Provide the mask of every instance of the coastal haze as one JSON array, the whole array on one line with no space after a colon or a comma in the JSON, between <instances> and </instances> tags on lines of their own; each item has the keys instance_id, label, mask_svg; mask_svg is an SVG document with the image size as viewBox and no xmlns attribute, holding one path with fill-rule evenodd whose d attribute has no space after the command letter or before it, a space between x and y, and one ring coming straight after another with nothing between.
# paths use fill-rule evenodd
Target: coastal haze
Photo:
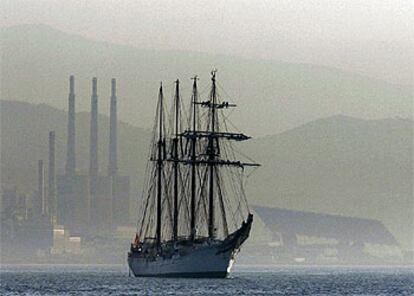
<instances>
[{"instance_id":1,"label":"coastal haze","mask_svg":"<svg viewBox=\"0 0 414 296\"><path fill-rule=\"evenodd\" d=\"M253 140L239 146L239 150L263 165L252 173L246 184L246 192L253 211L257 210L252 236L240 255L240 262L247 264L270 262L275 255L282 264L306 263L306 256L295 254L292 262L277 256L281 241L276 237L285 235L283 226L272 227L274 221L260 211L261 207L275 208L282 215L329 224L334 221L355 237L356 245L363 244L377 260L370 261L358 255L351 264L412 264L414 251L413 138L413 96L414 82L413 3L409 1L312 1L294 4L290 1L219 1L213 5L208 0L199 3L176 1L34 1L6 0L2 2L1 51L1 183L3 192L15 187L18 194L27 196L27 207L31 207L38 185L39 160L48 160L48 132L54 130L56 137L56 174L63 174L66 165L69 77L75 75L76 113L76 165L80 173L87 175L90 168L91 78L97 76L99 104L97 154L100 175L108 168L111 79L117 78L118 168L120 176L129 177L130 185L127 220L112 237L98 229L99 235L114 243L102 252L115 252L109 263L124 263L127 249L134 232L144 177L159 82L164 81L166 98L171 106L175 78L181 79L183 103L189 108L192 76L198 74L202 99L208 99L210 71L216 67L220 98L238 104L237 112L230 112L229 119L234 127L253 136ZM79 262L87 257L87 263L107 263L92 250L103 243L97 238L84 249L58 259L48 259L48 253L39 252L37 257L25 256L28 262ZM296 230L298 239L319 247L335 239L341 246L346 235L340 234L324 237L330 231ZM13 221L24 218L11 216L2 207L2 233L11 233ZM324 255L316 264L341 264L331 247L324 247ZM3 248L2 261L23 263ZM326 229L317 223L315 228Z\"/></svg>"}]
</instances>

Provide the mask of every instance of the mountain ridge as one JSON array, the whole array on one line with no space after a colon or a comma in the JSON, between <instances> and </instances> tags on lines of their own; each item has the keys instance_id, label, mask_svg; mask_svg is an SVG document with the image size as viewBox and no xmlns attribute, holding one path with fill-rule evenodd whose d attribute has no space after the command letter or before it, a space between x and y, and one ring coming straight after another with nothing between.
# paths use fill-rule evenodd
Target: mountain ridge
<instances>
[{"instance_id":1,"label":"mountain ridge","mask_svg":"<svg viewBox=\"0 0 414 296\"><path fill-rule=\"evenodd\" d=\"M255 136L275 133L283 131L318 118L340 113L362 118L378 118L399 116L412 118L412 91L410 87L397 86L370 78L324 66L240 58L232 56L189 52L156 51L92 40L73 34L68 34L42 25L34 29L29 25L2 29L3 45L2 55L3 59L1 83L2 99L15 100L22 100L34 103L42 102L60 108L66 108L67 88L67 79L70 74L76 74L77 109L83 111L89 111L90 79L94 76L98 76L98 94L109 98L110 79L114 77L118 78L119 115L123 121L147 128L153 114L152 102L156 99L159 80L165 80L166 94L172 93L172 81L178 77L183 79L182 90L184 101L188 102L191 90L190 77L200 73L200 90L210 81L209 74L213 66L219 69L218 83L226 86L226 91L222 93L224 99L236 98L235 102L240 106L238 113L232 114L232 120L243 130ZM100 107L102 113L108 114L108 103ZM205 91L200 93L203 98L209 94ZM227 93L232 95L228 98Z\"/></svg>"}]
</instances>

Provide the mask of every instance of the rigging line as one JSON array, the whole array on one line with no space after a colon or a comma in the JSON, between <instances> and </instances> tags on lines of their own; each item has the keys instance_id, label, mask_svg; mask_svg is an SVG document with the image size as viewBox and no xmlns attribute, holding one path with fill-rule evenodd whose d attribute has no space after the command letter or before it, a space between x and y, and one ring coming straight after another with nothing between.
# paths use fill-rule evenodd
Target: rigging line
<instances>
[{"instance_id":1,"label":"rigging line","mask_svg":"<svg viewBox=\"0 0 414 296\"><path fill-rule=\"evenodd\" d=\"M225 200L230 210L230 212L232 215L232 221L234 225L235 229L238 225L237 220L235 219L233 207L227 190L225 186L224 190L225 192ZM223 171L226 172L227 170L227 174L225 175L229 176L229 169ZM233 191L234 194L233 199L237 198L236 197L236 193ZM230 182L232 182L231 179Z\"/></svg>"},{"instance_id":2,"label":"rigging line","mask_svg":"<svg viewBox=\"0 0 414 296\"><path fill-rule=\"evenodd\" d=\"M178 223L182 233L183 229L182 229L186 223L188 228L189 215L190 216L189 212L187 195L185 191L181 187L181 197L179 200L179 205L178 205L180 217L181 215L183 219L179 219L179 221L184 221L180 223ZM181 183L185 181L183 179L182 176L181 171L180 170L179 178ZM184 207L184 211L183 209ZM187 224L186 222L187 220Z\"/></svg>"},{"instance_id":3,"label":"rigging line","mask_svg":"<svg viewBox=\"0 0 414 296\"><path fill-rule=\"evenodd\" d=\"M226 216L226 213L223 198L221 187L222 187L220 182L218 181L220 178L220 174L218 169L215 170L216 175L217 185L219 198L221 211L222 212L223 226L224 233L225 237L227 237L229 233L228 228Z\"/></svg>"},{"instance_id":4,"label":"rigging line","mask_svg":"<svg viewBox=\"0 0 414 296\"><path fill-rule=\"evenodd\" d=\"M247 201L247 197L243 186L243 182L245 179L244 174L244 170L238 171L237 169L236 171L232 171L233 179L232 185L236 188L235 189L237 188L238 195L241 195L243 198L243 200L248 211L249 213L250 211L249 206ZM240 187L239 188L237 187L236 186L237 183L239 183ZM236 178L238 182L237 182L236 182L234 178ZM240 202L241 202L240 198L239 201ZM236 175L236 177L233 176ZM245 218L243 217L242 217L243 219Z\"/></svg>"},{"instance_id":5,"label":"rigging line","mask_svg":"<svg viewBox=\"0 0 414 296\"><path fill-rule=\"evenodd\" d=\"M210 84L206 84L201 90L201 92L198 87L197 93L198 91L198 96L200 97L204 96L207 92L210 93Z\"/></svg>"},{"instance_id":6,"label":"rigging line","mask_svg":"<svg viewBox=\"0 0 414 296\"><path fill-rule=\"evenodd\" d=\"M227 174L230 180L231 186L233 191L236 196L242 195L237 185L235 184L240 183L240 179L235 176L240 177L239 170L233 170L229 168L224 172L227 172ZM224 149L223 149L225 157L229 157L230 153L234 159L235 157L234 151L232 143L228 140L228 145L224 145ZM233 213L233 217L235 220L235 215L240 214L241 218L244 219L242 216L241 204L240 199L236 199L239 201L238 204L236 212Z\"/></svg>"},{"instance_id":7,"label":"rigging line","mask_svg":"<svg viewBox=\"0 0 414 296\"><path fill-rule=\"evenodd\" d=\"M163 238L163 237L167 237L167 234L169 234L169 230L171 229L171 225L168 224L169 223L163 223L162 226L162 231L163 229L161 236L161 242ZM165 211L162 216L164 221L169 221L170 219L170 224L171 224L171 213L170 215L169 211ZM165 204L167 204L167 208L169 204L169 200L168 199L164 199L161 206L165 208ZM165 235L163 236L162 234L164 233Z\"/></svg>"},{"instance_id":8,"label":"rigging line","mask_svg":"<svg viewBox=\"0 0 414 296\"><path fill-rule=\"evenodd\" d=\"M144 200L144 196L145 192L147 192L149 182L149 178L150 174L149 175L149 170L151 166L151 161L147 161L146 165L144 178L142 190L141 195L141 204L140 208L142 209L142 207ZM154 124L153 127L152 134L153 136L149 146L148 152L147 159L150 159L152 154L153 154L155 138L155 132L157 124ZM137 231L138 229L138 223L139 219L137 222Z\"/></svg>"},{"instance_id":9,"label":"rigging line","mask_svg":"<svg viewBox=\"0 0 414 296\"><path fill-rule=\"evenodd\" d=\"M230 119L229 119L232 114L235 110L234 108L232 109L227 113L224 113L224 110L220 110L221 114L221 116L223 119L222 121L226 123L227 126L227 121L231 124L234 129L235 130L240 133L242 133L239 128L238 128L234 125L231 123Z\"/></svg>"},{"instance_id":10,"label":"rigging line","mask_svg":"<svg viewBox=\"0 0 414 296\"><path fill-rule=\"evenodd\" d=\"M184 180L183 178L183 174L182 170L179 170L179 178L181 186L180 187L181 196L179 209L181 208L181 204L184 203L186 211L183 212L184 216L184 222L187 221L189 221L190 213L189 204L188 193L185 189L187 188L188 184L188 174L189 170L185 170L187 171L187 176ZM185 215L187 212L187 220L185 219Z\"/></svg>"},{"instance_id":11,"label":"rigging line","mask_svg":"<svg viewBox=\"0 0 414 296\"><path fill-rule=\"evenodd\" d=\"M187 223L185 223L188 219L188 213L186 216L187 211L180 210L182 211L178 212L180 213L179 217L183 218L178 220L181 221L178 226L178 228L179 232L183 232L183 227L184 229L186 224L188 227ZM182 208L185 201L182 200L184 199L180 199L179 204L178 202L178 206L180 209ZM189 230L187 229L186 229L184 230ZM182 222L183 220L184 222Z\"/></svg>"},{"instance_id":12,"label":"rigging line","mask_svg":"<svg viewBox=\"0 0 414 296\"><path fill-rule=\"evenodd\" d=\"M247 199L247 195L245 193L244 187L242 182L241 181L242 192L242 196L244 200L244 201L249 213L250 213L250 210L249 205Z\"/></svg>"},{"instance_id":13,"label":"rigging line","mask_svg":"<svg viewBox=\"0 0 414 296\"><path fill-rule=\"evenodd\" d=\"M147 187L145 191L147 191L148 197L144 199L143 197L141 203L143 204L145 199L145 208L142 209L143 211L141 225L139 233L143 232L142 231L143 226L145 222L146 215L148 208L148 206L150 198L149 199L152 188L151 184L149 187ZM144 195L145 194L142 194L142 198ZM155 173L155 169L154 172L152 173ZM138 230L138 225L137 228Z\"/></svg>"},{"instance_id":14,"label":"rigging line","mask_svg":"<svg viewBox=\"0 0 414 296\"><path fill-rule=\"evenodd\" d=\"M233 170L229 168L229 169L226 170L226 176L228 177L229 181L228 183L231 183L232 191L234 193L234 197L238 197L233 199L233 201L232 203L229 199L228 202L231 208L233 207L233 203L236 203L237 200L239 200L238 195L239 195L238 192L234 186L233 187L235 180L234 182L234 177ZM237 228L240 221L241 220L237 220L236 218L238 211L237 212L237 207L236 205L236 210L232 210L231 212L232 216L232 220L234 224L235 228Z\"/></svg>"},{"instance_id":15,"label":"rigging line","mask_svg":"<svg viewBox=\"0 0 414 296\"><path fill-rule=\"evenodd\" d=\"M205 180L204 175L205 177L206 172L202 172L203 168L198 167L197 172L196 170L197 175L197 179L199 186L197 189L196 196L198 196L199 197L196 210L196 213L199 212L200 208L200 204L202 201L203 196L204 192Z\"/></svg>"},{"instance_id":16,"label":"rigging line","mask_svg":"<svg viewBox=\"0 0 414 296\"><path fill-rule=\"evenodd\" d=\"M149 202L151 202L150 211L148 220L145 225L145 232L143 234L144 239L146 238L149 232L150 228L150 226L154 224L153 221L155 203L155 199L149 199ZM154 188L155 190L155 187Z\"/></svg>"},{"instance_id":17,"label":"rigging line","mask_svg":"<svg viewBox=\"0 0 414 296\"><path fill-rule=\"evenodd\" d=\"M231 109L227 114L223 112L225 111L223 110L219 110L221 111L221 115L223 118L223 122L225 122L227 127L227 120L231 126L238 132L241 133L240 129L234 124L233 123L230 119L230 118L232 114L236 109L235 108L231 108Z\"/></svg>"},{"instance_id":18,"label":"rigging line","mask_svg":"<svg viewBox=\"0 0 414 296\"><path fill-rule=\"evenodd\" d=\"M230 142L231 149L233 150L233 155L235 156L234 152L237 152L238 153L249 160L249 161L254 162L255 162L252 158L248 156L235 147L234 147L232 143ZM226 127L227 129L227 122L225 122Z\"/></svg>"},{"instance_id":19,"label":"rigging line","mask_svg":"<svg viewBox=\"0 0 414 296\"><path fill-rule=\"evenodd\" d=\"M147 164L145 170L144 185L142 189L141 198L141 204L144 200L144 196L148 189L148 187L151 181L151 178L152 174L149 174L150 167L151 169L152 167L152 172L153 174L155 170L155 166L152 166L152 162L151 161L147 161ZM151 154L151 150L150 148L150 152L148 156L152 155ZM148 158L149 160L149 157Z\"/></svg>"},{"instance_id":20,"label":"rigging line","mask_svg":"<svg viewBox=\"0 0 414 296\"><path fill-rule=\"evenodd\" d=\"M185 103L186 101L182 99L183 88L181 85L180 88L179 98L180 104L179 113L180 121L180 129L182 129L183 123L183 122L187 122L187 126L189 121L189 116L187 112L186 103ZM190 105L190 111L191 109L191 103Z\"/></svg>"},{"instance_id":21,"label":"rigging line","mask_svg":"<svg viewBox=\"0 0 414 296\"><path fill-rule=\"evenodd\" d=\"M171 182L171 178L166 178L166 173L164 169L162 172L162 176L164 180L164 183L166 183L166 185L164 188L164 200L163 202L167 201L167 206L168 208L166 212L170 219L172 218L171 214L172 210L170 193L169 190ZM172 226L173 224L172 219L171 221L170 220Z\"/></svg>"},{"instance_id":22,"label":"rigging line","mask_svg":"<svg viewBox=\"0 0 414 296\"><path fill-rule=\"evenodd\" d=\"M199 215L200 218L200 216L204 218L203 221L205 222L205 226L206 226L208 217L206 201L207 198L206 193L206 189L207 177L208 171L206 167L204 170L204 175L201 182L201 173L199 170L199 177L200 183L199 181L200 186L199 190L200 192L199 197L200 197L198 202L197 211L200 214L200 211L201 203L203 207L202 208L204 211L204 215Z\"/></svg>"},{"instance_id":23,"label":"rigging line","mask_svg":"<svg viewBox=\"0 0 414 296\"><path fill-rule=\"evenodd\" d=\"M230 112L226 119L232 128L233 128L237 131L241 133L241 130L236 126L238 125L236 125L231 121L229 117L230 117L231 113ZM235 109L231 110L234 111L234 110Z\"/></svg>"},{"instance_id":24,"label":"rigging line","mask_svg":"<svg viewBox=\"0 0 414 296\"><path fill-rule=\"evenodd\" d=\"M148 209L150 202L150 198L145 198L145 207L143 207L143 213L141 219L142 217L140 230L139 232L141 233L144 226L147 215ZM148 197L150 194L150 192L148 192ZM151 186L149 189L152 190Z\"/></svg>"},{"instance_id":25,"label":"rigging line","mask_svg":"<svg viewBox=\"0 0 414 296\"><path fill-rule=\"evenodd\" d=\"M145 234L143 232L144 224L145 226L146 215L148 208L149 203L149 199L147 199L147 201L145 205L145 208L144 213L142 218L141 227L139 228L139 232L140 236L144 236Z\"/></svg>"},{"instance_id":26,"label":"rigging line","mask_svg":"<svg viewBox=\"0 0 414 296\"><path fill-rule=\"evenodd\" d=\"M239 190L238 189L235 184L239 183L238 182L238 180L236 176L238 170L233 170L235 169L228 168L226 171L230 181L229 181L231 188L235 195L235 196L239 196L240 194ZM237 206L235 211L232 212L233 214L234 215L241 211L239 206ZM238 197L236 200L240 201L240 199Z\"/></svg>"},{"instance_id":27,"label":"rigging line","mask_svg":"<svg viewBox=\"0 0 414 296\"><path fill-rule=\"evenodd\" d=\"M250 212L245 193L243 186L243 170L236 172L237 176L238 182L234 184L235 187L237 183L238 184L237 188L239 193L239 195L243 197L245 207L247 208L248 212ZM239 205L241 208L241 205L242 199L239 199ZM242 217L243 219L245 218L243 217Z\"/></svg>"},{"instance_id":28,"label":"rigging line","mask_svg":"<svg viewBox=\"0 0 414 296\"><path fill-rule=\"evenodd\" d=\"M233 97L228 94L225 89L225 88L222 87L221 83L217 82L218 90L219 88L221 92L222 91L227 99L233 101L231 102L237 103L237 101L233 99Z\"/></svg>"},{"instance_id":29,"label":"rigging line","mask_svg":"<svg viewBox=\"0 0 414 296\"><path fill-rule=\"evenodd\" d=\"M235 152L237 152L239 154L244 157L251 162L256 163L256 161L252 158L247 155L240 150L236 148L233 148Z\"/></svg>"}]
</instances>

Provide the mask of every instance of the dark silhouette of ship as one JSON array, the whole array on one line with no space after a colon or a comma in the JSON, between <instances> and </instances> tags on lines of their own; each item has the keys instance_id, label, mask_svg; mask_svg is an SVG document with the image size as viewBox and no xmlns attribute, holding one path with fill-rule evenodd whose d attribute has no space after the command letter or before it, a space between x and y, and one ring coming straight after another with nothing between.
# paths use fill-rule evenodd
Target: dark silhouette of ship
<instances>
[{"instance_id":1,"label":"dark silhouette of ship","mask_svg":"<svg viewBox=\"0 0 414 296\"><path fill-rule=\"evenodd\" d=\"M129 270L136 276L191 277L213 277L222 278L228 276L238 251L250 233L253 217L249 210L243 187L245 179L245 168L260 166L250 160L246 162L239 160L234 146L234 142L247 140L251 138L241 133L230 132L227 128L230 124L226 110L237 106L221 99L216 81L216 70L211 73L212 84L207 101L199 101L199 93L197 87L197 77L193 78L191 105L188 118L186 118L180 95L179 80L175 82L174 102L167 117L166 113L162 83L160 87L154 128L146 174L146 180L137 232L128 254Z\"/></svg>"}]
</instances>

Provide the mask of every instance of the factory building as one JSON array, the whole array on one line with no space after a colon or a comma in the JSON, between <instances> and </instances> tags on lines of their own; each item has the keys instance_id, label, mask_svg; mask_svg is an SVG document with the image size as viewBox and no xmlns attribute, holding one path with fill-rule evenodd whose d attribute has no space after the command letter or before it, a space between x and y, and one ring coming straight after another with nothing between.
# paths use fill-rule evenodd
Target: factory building
<instances>
[{"instance_id":1,"label":"factory building","mask_svg":"<svg viewBox=\"0 0 414 296\"><path fill-rule=\"evenodd\" d=\"M89 196L89 179L87 175L76 174L74 175L58 175L57 178L58 213L58 225L64 225L66 229L77 235L87 235L89 224L89 211L90 207Z\"/></svg>"},{"instance_id":2,"label":"factory building","mask_svg":"<svg viewBox=\"0 0 414 296\"><path fill-rule=\"evenodd\" d=\"M3 216L4 215L6 215L13 211L16 205L17 201L17 187L15 186L9 188L4 186L2 186L1 207Z\"/></svg>"},{"instance_id":3,"label":"factory building","mask_svg":"<svg viewBox=\"0 0 414 296\"><path fill-rule=\"evenodd\" d=\"M292 264L296 263L303 264L372 264L401 263L403 254L398 242L383 224L377 220L334 215L267 207L255 206L254 210L262 221L269 232L267 244L261 248L263 254L256 254L260 256L265 255L267 259L271 257L274 263Z\"/></svg>"},{"instance_id":4,"label":"factory building","mask_svg":"<svg viewBox=\"0 0 414 296\"><path fill-rule=\"evenodd\" d=\"M112 216L113 224L117 226L124 226L129 225L129 213L130 191L130 180L129 176L114 175L112 178Z\"/></svg>"},{"instance_id":5,"label":"factory building","mask_svg":"<svg viewBox=\"0 0 414 296\"><path fill-rule=\"evenodd\" d=\"M53 227L48 215L48 202L46 198L45 173L43 160L38 160L38 166L37 170L38 176L38 183L37 190L34 191L31 197L30 203L26 202L26 195L18 195L16 187L2 189L2 213L0 245L2 252L2 258L9 258L14 257L23 260L27 256L33 254L48 254L53 244Z\"/></svg>"}]
</instances>

